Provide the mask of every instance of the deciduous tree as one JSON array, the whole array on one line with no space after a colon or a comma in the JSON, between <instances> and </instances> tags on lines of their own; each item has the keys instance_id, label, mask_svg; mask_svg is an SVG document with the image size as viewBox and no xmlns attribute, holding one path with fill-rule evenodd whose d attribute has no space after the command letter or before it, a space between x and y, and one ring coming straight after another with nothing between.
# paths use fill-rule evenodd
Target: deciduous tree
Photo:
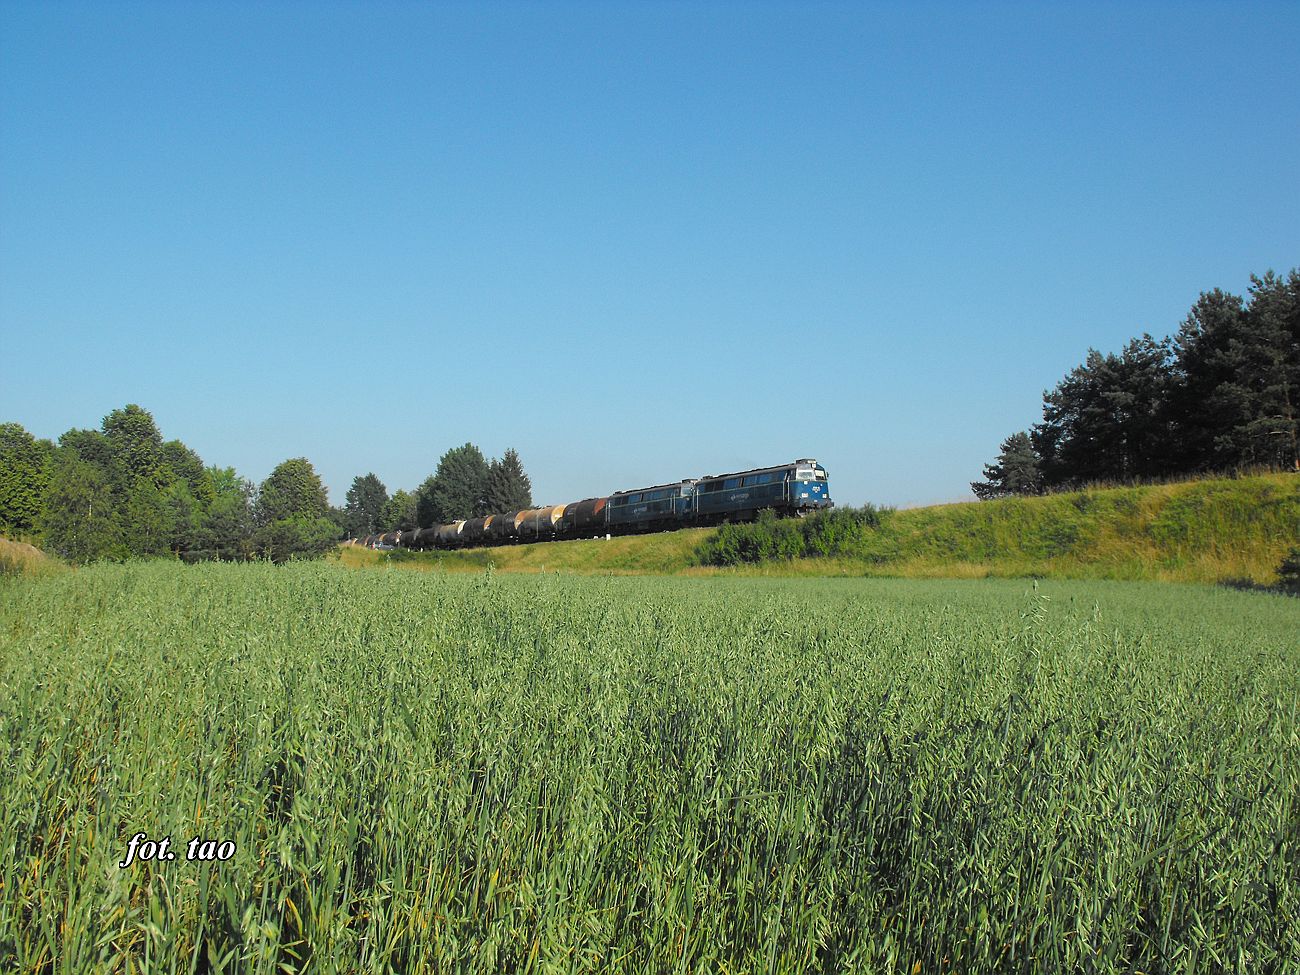
<instances>
[{"instance_id":1,"label":"deciduous tree","mask_svg":"<svg viewBox=\"0 0 1300 975\"><path fill-rule=\"evenodd\" d=\"M0 424L0 534L14 539L36 534L44 505L50 472L52 445L49 441L38 440L18 423Z\"/></svg>"},{"instance_id":2,"label":"deciduous tree","mask_svg":"<svg viewBox=\"0 0 1300 975\"><path fill-rule=\"evenodd\" d=\"M321 555L338 536L340 528L328 517L329 509L326 490L310 462L304 458L294 458L279 464L259 488L257 506L259 527L253 537L257 550L266 557L278 562L293 557L311 557Z\"/></svg>"},{"instance_id":3,"label":"deciduous tree","mask_svg":"<svg viewBox=\"0 0 1300 975\"><path fill-rule=\"evenodd\" d=\"M119 514L112 498L108 477L100 467L84 460L72 449L56 451L41 528L45 546L60 556L75 562L86 562L101 558L120 558L128 553L123 541Z\"/></svg>"},{"instance_id":4,"label":"deciduous tree","mask_svg":"<svg viewBox=\"0 0 1300 975\"><path fill-rule=\"evenodd\" d=\"M415 496L399 488L386 502L377 530L385 532L398 530L409 531L417 527L417 500Z\"/></svg>"},{"instance_id":5,"label":"deciduous tree","mask_svg":"<svg viewBox=\"0 0 1300 975\"><path fill-rule=\"evenodd\" d=\"M164 461L163 440L151 413L134 403L111 412L103 419L102 430L112 449L113 461L123 470L128 481L149 480L156 486L162 486L168 479Z\"/></svg>"},{"instance_id":6,"label":"deciduous tree","mask_svg":"<svg viewBox=\"0 0 1300 975\"><path fill-rule=\"evenodd\" d=\"M446 452L439 461L438 467L431 481L426 481L427 493L426 511L432 518L431 523L443 523L480 516L487 513L487 486L488 466L479 448L469 442Z\"/></svg>"},{"instance_id":7,"label":"deciduous tree","mask_svg":"<svg viewBox=\"0 0 1300 975\"><path fill-rule=\"evenodd\" d=\"M259 553L275 562L283 562L293 558L307 558L318 557L333 546L337 540L338 528L328 517L314 517L294 516L275 521L259 529L256 536Z\"/></svg>"},{"instance_id":8,"label":"deciduous tree","mask_svg":"<svg viewBox=\"0 0 1300 975\"><path fill-rule=\"evenodd\" d=\"M212 499L210 485L204 463L197 453L178 440L173 440L162 444L162 459L166 482L170 483L177 480L183 482L196 502L205 507Z\"/></svg>"},{"instance_id":9,"label":"deciduous tree","mask_svg":"<svg viewBox=\"0 0 1300 975\"><path fill-rule=\"evenodd\" d=\"M196 549L206 552L206 557L224 560L246 559L252 551L251 540L254 523L252 505L254 490L252 483L238 476L233 468L208 467L206 473L213 499L203 516L199 529Z\"/></svg>"},{"instance_id":10,"label":"deciduous tree","mask_svg":"<svg viewBox=\"0 0 1300 975\"><path fill-rule=\"evenodd\" d=\"M327 492L319 476L306 458L299 457L287 460L278 465L262 483L259 489L257 502L258 520L263 525L291 517L324 518L328 511Z\"/></svg>"}]
</instances>

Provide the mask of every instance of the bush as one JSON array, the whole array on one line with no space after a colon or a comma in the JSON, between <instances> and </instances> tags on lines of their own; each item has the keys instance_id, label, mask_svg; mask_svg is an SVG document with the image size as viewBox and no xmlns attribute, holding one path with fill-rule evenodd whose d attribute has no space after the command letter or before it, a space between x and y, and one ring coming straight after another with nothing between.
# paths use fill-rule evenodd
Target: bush
<instances>
[{"instance_id":1,"label":"bush","mask_svg":"<svg viewBox=\"0 0 1300 975\"><path fill-rule=\"evenodd\" d=\"M1295 595L1300 595L1300 548L1295 548L1284 558L1279 567L1279 588L1284 592Z\"/></svg>"},{"instance_id":2,"label":"bush","mask_svg":"<svg viewBox=\"0 0 1300 975\"><path fill-rule=\"evenodd\" d=\"M324 517L312 518L296 516L274 521L258 530L255 537L257 548L261 554L275 562L284 562L291 558L317 558L334 546L339 533L337 526L329 519Z\"/></svg>"},{"instance_id":3,"label":"bush","mask_svg":"<svg viewBox=\"0 0 1300 975\"><path fill-rule=\"evenodd\" d=\"M803 519L781 518L772 509L764 510L755 522L723 525L717 533L699 546L695 555L701 564L721 566L811 557L850 556L860 551L868 533L879 527L887 511L868 504L860 508L841 508L812 514Z\"/></svg>"}]
</instances>

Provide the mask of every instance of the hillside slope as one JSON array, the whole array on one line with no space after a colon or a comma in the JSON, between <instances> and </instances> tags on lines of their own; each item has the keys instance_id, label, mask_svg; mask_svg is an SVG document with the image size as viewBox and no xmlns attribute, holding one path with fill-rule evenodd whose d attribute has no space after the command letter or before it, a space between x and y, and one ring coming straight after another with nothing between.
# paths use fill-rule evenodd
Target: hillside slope
<instances>
[{"instance_id":1,"label":"hillside slope","mask_svg":"<svg viewBox=\"0 0 1300 975\"><path fill-rule=\"evenodd\" d=\"M1300 545L1300 477L1285 473L1146 486L1093 489L1041 497L953 504L891 512L848 551L834 557L784 560L724 568L699 566L695 549L716 529L703 529L610 539L523 545L439 553L380 553L346 546L338 556L349 566L386 565L454 571L477 570L490 565L501 571L555 571L608 574L862 575L928 577L1027 577L1143 579L1210 583L1232 581L1272 584L1284 554Z\"/></svg>"},{"instance_id":2,"label":"hillside slope","mask_svg":"<svg viewBox=\"0 0 1300 975\"><path fill-rule=\"evenodd\" d=\"M0 537L0 577L7 575L51 575L63 571L66 567L62 562L29 544Z\"/></svg>"}]
</instances>

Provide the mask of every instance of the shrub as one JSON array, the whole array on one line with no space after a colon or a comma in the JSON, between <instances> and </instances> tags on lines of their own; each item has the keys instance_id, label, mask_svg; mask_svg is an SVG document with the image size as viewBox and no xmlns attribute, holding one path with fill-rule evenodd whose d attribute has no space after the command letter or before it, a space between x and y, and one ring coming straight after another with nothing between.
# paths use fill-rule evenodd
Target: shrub
<instances>
[{"instance_id":1,"label":"shrub","mask_svg":"<svg viewBox=\"0 0 1300 975\"><path fill-rule=\"evenodd\" d=\"M809 557L849 556L859 552L868 534L879 526L886 511L868 504L860 508L841 508L812 514L802 519L781 518L770 509L761 512L757 520L749 523L724 525L697 549L697 558L701 564L722 566Z\"/></svg>"},{"instance_id":2,"label":"shrub","mask_svg":"<svg viewBox=\"0 0 1300 975\"><path fill-rule=\"evenodd\" d=\"M1278 572L1279 576L1279 587L1285 592L1295 595L1300 595L1300 548L1293 548L1280 564Z\"/></svg>"},{"instance_id":3,"label":"shrub","mask_svg":"<svg viewBox=\"0 0 1300 975\"><path fill-rule=\"evenodd\" d=\"M284 562L291 558L310 558L319 557L334 546L338 533L337 525L325 517L312 518L296 516L274 521L260 529L254 537L258 550L266 557L275 562Z\"/></svg>"}]
</instances>

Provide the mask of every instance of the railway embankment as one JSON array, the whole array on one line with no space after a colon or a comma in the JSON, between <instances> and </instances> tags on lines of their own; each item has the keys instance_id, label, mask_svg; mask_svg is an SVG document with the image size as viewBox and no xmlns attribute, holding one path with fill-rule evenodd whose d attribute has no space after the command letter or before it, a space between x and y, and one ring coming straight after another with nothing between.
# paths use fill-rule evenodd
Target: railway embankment
<instances>
[{"instance_id":1,"label":"railway embankment","mask_svg":"<svg viewBox=\"0 0 1300 975\"><path fill-rule=\"evenodd\" d=\"M888 576L942 578L1023 577L1150 580L1275 585L1282 560L1300 545L1300 475L1259 474L1152 485L1094 488L1058 494L870 513L819 528L815 517L798 521L775 521L628 537L435 552L378 552L345 546L337 556L345 565L451 571L480 571L490 565L498 571L609 574L725 574L771 576Z\"/></svg>"}]
</instances>

